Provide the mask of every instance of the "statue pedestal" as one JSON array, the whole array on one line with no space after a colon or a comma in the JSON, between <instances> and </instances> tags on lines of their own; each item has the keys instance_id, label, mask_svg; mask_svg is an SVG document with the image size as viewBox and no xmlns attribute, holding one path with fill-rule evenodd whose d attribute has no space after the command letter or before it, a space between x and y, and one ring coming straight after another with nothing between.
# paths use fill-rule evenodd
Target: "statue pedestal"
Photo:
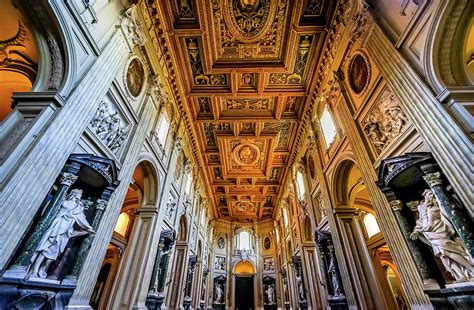
<instances>
[{"instance_id":1,"label":"statue pedestal","mask_svg":"<svg viewBox=\"0 0 474 310\"><path fill-rule=\"evenodd\" d=\"M345 296L340 296L336 297L328 296L327 300L329 305L330 309L335 310L344 310L348 309L348 307L347 302Z\"/></svg>"},{"instance_id":2,"label":"statue pedestal","mask_svg":"<svg viewBox=\"0 0 474 310\"><path fill-rule=\"evenodd\" d=\"M212 308L215 310L224 310L226 309L225 304L218 304L214 303Z\"/></svg>"},{"instance_id":3,"label":"statue pedestal","mask_svg":"<svg viewBox=\"0 0 474 310\"><path fill-rule=\"evenodd\" d=\"M275 304L264 304L264 310L275 310L277 309L277 305Z\"/></svg>"},{"instance_id":4,"label":"statue pedestal","mask_svg":"<svg viewBox=\"0 0 474 310\"><path fill-rule=\"evenodd\" d=\"M467 282L463 283L460 283L448 285L444 288L440 289L425 289L424 292L428 295L431 302L436 309L474 309L474 282Z\"/></svg>"},{"instance_id":5,"label":"statue pedestal","mask_svg":"<svg viewBox=\"0 0 474 310\"><path fill-rule=\"evenodd\" d=\"M4 278L0 278L0 309L61 309L67 306L74 290L77 287L74 285L61 285L58 281L38 278L31 278L27 280L21 279L2 277Z\"/></svg>"}]
</instances>

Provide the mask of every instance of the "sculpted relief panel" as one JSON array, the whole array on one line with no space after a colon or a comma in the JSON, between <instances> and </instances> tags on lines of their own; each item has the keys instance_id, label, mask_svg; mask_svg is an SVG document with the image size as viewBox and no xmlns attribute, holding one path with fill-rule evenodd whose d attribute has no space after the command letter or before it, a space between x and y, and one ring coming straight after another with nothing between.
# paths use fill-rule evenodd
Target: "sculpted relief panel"
<instances>
[{"instance_id":1,"label":"sculpted relief panel","mask_svg":"<svg viewBox=\"0 0 474 310\"><path fill-rule=\"evenodd\" d=\"M106 101L101 101L94 117L90 123L90 127L96 136L113 152L117 154L127 140L130 130L132 126L118 110L113 104Z\"/></svg>"},{"instance_id":2,"label":"sculpted relief panel","mask_svg":"<svg viewBox=\"0 0 474 310\"><path fill-rule=\"evenodd\" d=\"M367 136L378 152L382 151L400 134L406 130L408 120L404 113L399 106L398 100L390 89L386 87L380 96L378 101L362 122L363 129Z\"/></svg>"}]
</instances>

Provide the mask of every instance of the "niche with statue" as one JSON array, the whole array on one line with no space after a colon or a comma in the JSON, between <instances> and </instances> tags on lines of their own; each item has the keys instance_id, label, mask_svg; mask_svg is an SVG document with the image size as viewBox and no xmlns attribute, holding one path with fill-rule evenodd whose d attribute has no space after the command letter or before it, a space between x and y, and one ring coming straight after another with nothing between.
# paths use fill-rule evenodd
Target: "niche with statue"
<instances>
[{"instance_id":1,"label":"niche with statue","mask_svg":"<svg viewBox=\"0 0 474 310\"><path fill-rule=\"evenodd\" d=\"M331 235L328 231L318 230L316 233L316 242L318 246L323 271L322 276L324 280L327 293L327 300L328 304L331 309L348 309L347 303L337 261Z\"/></svg>"},{"instance_id":2,"label":"niche with statue","mask_svg":"<svg viewBox=\"0 0 474 310\"><path fill-rule=\"evenodd\" d=\"M265 275L262 279L264 295L264 309L266 310L270 310L277 309L277 302L276 283L275 278L271 276Z\"/></svg>"},{"instance_id":3,"label":"niche with statue","mask_svg":"<svg viewBox=\"0 0 474 310\"><path fill-rule=\"evenodd\" d=\"M379 180L378 185L387 198L409 247L415 263L420 271L426 293L435 307L448 308L457 308L461 306L469 308L474 308L474 255L474 237L473 222L467 210L460 202L430 153L409 153L405 155L382 160L379 170Z\"/></svg>"},{"instance_id":4,"label":"niche with statue","mask_svg":"<svg viewBox=\"0 0 474 310\"><path fill-rule=\"evenodd\" d=\"M38 210L37 214L16 254L12 258L8 269L2 274L0 285L0 308L31 308L34 304L36 309L51 307L65 306L76 286L77 280L108 202L119 183L117 179L117 170L113 160L88 154L72 154Z\"/></svg>"},{"instance_id":5,"label":"niche with statue","mask_svg":"<svg viewBox=\"0 0 474 310\"><path fill-rule=\"evenodd\" d=\"M216 309L221 310L225 309L225 305L226 281L226 277L222 275L221 276L215 277L213 283L213 309Z\"/></svg>"}]
</instances>

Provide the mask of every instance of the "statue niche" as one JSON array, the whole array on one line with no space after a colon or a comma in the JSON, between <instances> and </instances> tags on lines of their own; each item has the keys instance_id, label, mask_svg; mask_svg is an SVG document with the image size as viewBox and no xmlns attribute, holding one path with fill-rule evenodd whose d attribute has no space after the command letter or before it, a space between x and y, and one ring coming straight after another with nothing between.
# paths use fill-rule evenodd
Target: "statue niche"
<instances>
[{"instance_id":1,"label":"statue niche","mask_svg":"<svg viewBox=\"0 0 474 310\"><path fill-rule=\"evenodd\" d=\"M274 277L269 276L265 275L262 280L263 284L264 298L264 309L266 310L273 309L277 309L277 303L276 286L276 282Z\"/></svg>"},{"instance_id":2,"label":"statue niche","mask_svg":"<svg viewBox=\"0 0 474 310\"><path fill-rule=\"evenodd\" d=\"M425 291L436 308L457 308L461 305L470 309L474 307L472 296L474 292L474 267L473 263L474 251L474 231L472 219L467 210L458 200L456 194L452 192L435 160L430 153L408 153L401 156L384 159L380 164L378 185L387 198L421 276Z\"/></svg>"},{"instance_id":3,"label":"statue niche","mask_svg":"<svg viewBox=\"0 0 474 310\"><path fill-rule=\"evenodd\" d=\"M455 278L456 282L466 282L474 279L474 268L473 261L464 245L457 235L452 225L447 217L442 213L438 203L435 198L432 190L426 189L423 193L424 200L420 202L416 202L407 203L411 210L418 213L416 224L410 236L412 240L419 239L431 247L435 256L439 257L446 270Z\"/></svg>"},{"instance_id":4,"label":"statue niche","mask_svg":"<svg viewBox=\"0 0 474 310\"><path fill-rule=\"evenodd\" d=\"M66 305L76 286L77 280L90 248L94 235L111 195L118 185L116 165L113 160L88 154L72 154L69 158L60 175L39 209L37 217L9 266L2 276L3 281L0 287L0 308L28 308L37 303L40 295L45 308L50 303L55 303L53 307L59 307L58 299Z\"/></svg>"},{"instance_id":5,"label":"statue niche","mask_svg":"<svg viewBox=\"0 0 474 310\"><path fill-rule=\"evenodd\" d=\"M317 243L321 260L322 268L324 272L322 275L325 282L325 287L327 291L327 302L331 309L347 309L347 302L345 297L344 290L340 275L337 259L335 255L331 234L327 231L319 230L316 233L316 243Z\"/></svg>"},{"instance_id":6,"label":"statue niche","mask_svg":"<svg viewBox=\"0 0 474 310\"><path fill-rule=\"evenodd\" d=\"M213 309L225 309L225 304L226 304L225 300L226 284L226 277L222 275L220 276L216 277L215 276L213 285L214 289L213 298Z\"/></svg>"},{"instance_id":7,"label":"statue niche","mask_svg":"<svg viewBox=\"0 0 474 310\"><path fill-rule=\"evenodd\" d=\"M83 191L80 189L73 189L66 197L60 208L58 213L50 226L44 234L37 247L31 260L30 270L27 275L46 279L47 273L46 271L52 262L56 260L64 251L70 239L90 233L95 235L95 232L87 220L84 213L86 209L84 204L81 200ZM80 230L75 230L76 225Z\"/></svg>"}]
</instances>

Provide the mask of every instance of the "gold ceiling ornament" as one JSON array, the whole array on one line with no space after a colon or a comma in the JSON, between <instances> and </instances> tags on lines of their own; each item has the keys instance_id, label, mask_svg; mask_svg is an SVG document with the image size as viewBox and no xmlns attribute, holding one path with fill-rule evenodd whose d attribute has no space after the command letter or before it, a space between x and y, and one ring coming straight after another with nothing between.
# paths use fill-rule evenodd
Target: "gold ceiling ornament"
<instances>
[{"instance_id":1,"label":"gold ceiling ornament","mask_svg":"<svg viewBox=\"0 0 474 310\"><path fill-rule=\"evenodd\" d=\"M252 203L247 201L243 201L238 203L237 203L235 207L236 211L238 211L244 213L248 213L255 212L255 205Z\"/></svg>"},{"instance_id":2,"label":"gold ceiling ornament","mask_svg":"<svg viewBox=\"0 0 474 310\"><path fill-rule=\"evenodd\" d=\"M243 110L265 110L269 109L269 100L267 99L227 99L226 102L226 109Z\"/></svg>"},{"instance_id":3,"label":"gold ceiling ornament","mask_svg":"<svg viewBox=\"0 0 474 310\"><path fill-rule=\"evenodd\" d=\"M234 148L232 153L234 161L241 166L253 166L257 164L260 158L260 152L259 148L255 145L251 143L243 143L238 145Z\"/></svg>"},{"instance_id":4,"label":"gold ceiling ornament","mask_svg":"<svg viewBox=\"0 0 474 310\"><path fill-rule=\"evenodd\" d=\"M276 9L276 5L270 5L270 0L231 0L226 3L224 7L224 14L226 23L233 36L242 42L251 43L258 41L266 32L274 20L274 14Z\"/></svg>"}]
</instances>

